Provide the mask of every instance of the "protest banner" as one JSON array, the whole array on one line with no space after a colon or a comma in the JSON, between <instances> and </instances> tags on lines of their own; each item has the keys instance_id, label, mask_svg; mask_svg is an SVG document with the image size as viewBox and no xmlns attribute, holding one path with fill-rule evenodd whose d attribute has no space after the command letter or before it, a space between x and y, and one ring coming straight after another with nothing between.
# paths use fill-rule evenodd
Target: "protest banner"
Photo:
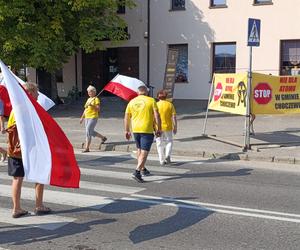
<instances>
[{"instance_id":1,"label":"protest banner","mask_svg":"<svg viewBox=\"0 0 300 250\"><path fill-rule=\"evenodd\" d=\"M214 81L213 79L214 89L213 95L209 105L209 109L214 110L236 114L245 115L246 113L246 107L247 85L247 73L239 73L237 74L214 74Z\"/></svg>"},{"instance_id":2,"label":"protest banner","mask_svg":"<svg viewBox=\"0 0 300 250\"><path fill-rule=\"evenodd\" d=\"M294 76L276 76L268 75L257 73L253 73L252 88L251 113L256 114L287 114L300 113L300 77Z\"/></svg>"}]
</instances>

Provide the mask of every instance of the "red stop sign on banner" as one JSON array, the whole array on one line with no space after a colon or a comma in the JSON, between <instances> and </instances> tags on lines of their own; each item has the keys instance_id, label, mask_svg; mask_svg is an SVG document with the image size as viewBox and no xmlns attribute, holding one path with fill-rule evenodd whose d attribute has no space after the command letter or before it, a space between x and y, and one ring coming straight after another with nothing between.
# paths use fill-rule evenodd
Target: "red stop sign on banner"
<instances>
[{"instance_id":1,"label":"red stop sign on banner","mask_svg":"<svg viewBox=\"0 0 300 250\"><path fill-rule=\"evenodd\" d=\"M222 94L222 84L219 82L216 87L214 93L214 101L217 101L219 98L220 100L220 98Z\"/></svg>"},{"instance_id":2,"label":"red stop sign on banner","mask_svg":"<svg viewBox=\"0 0 300 250\"><path fill-rule=\"evenodd\" d=\"M272 90L269 84L267 83L260 83L255 86L253 96L255 101L259 104L267 104L271 101L272 97Z\"/></svg>"}]
</instances>

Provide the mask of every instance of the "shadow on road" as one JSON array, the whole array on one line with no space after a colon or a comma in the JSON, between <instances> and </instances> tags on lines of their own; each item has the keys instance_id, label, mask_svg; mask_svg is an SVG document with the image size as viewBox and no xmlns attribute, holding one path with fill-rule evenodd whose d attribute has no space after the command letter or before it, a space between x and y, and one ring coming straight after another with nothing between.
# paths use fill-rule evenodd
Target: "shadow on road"
<instances>
[{"instance_id":1,"label":"shadow on road","mask_svg":"<svg viewBox=\"0 0 300 250\"><path fill-rule=\"evenodd\" d=\"M1 232L0 236L0 240L1 244L7 244L18 245L31 244L29 243L48 241L59 238L77 234L84 233L91 230L91 227L95 225L102 225L110 223L116 222L116 219L101 219L99 220L95 220L85 223L80 223L72 222L67 225L62 227L57 230L42 230L38 228L34 227L29 227ZM56 226L59 223L55 223ZM21 226L14 226L19 227Z\"/></svg>"},{"instance_id":2,"label":"shadow on road","mask_svg":"<svg viewBox=\"0 0 300 250\"><path fill-rule=\"evenodd\" d=\"M206 218L213 213L213 212L203 208L203 210L198 206L193 206L197 209L187 208L179 206L186 204L181 202L176 202L175 205L177 205L177 212L173 215L169 217L154 223L138 226L133 230L129 233L129 239L135 244L146 241L162 237L176 232L189 227L197 223ZM119 200L113 203L107 205L100 210L100 212L110 214L125 214L129 213L148 209L154 206L165 204L162 200L148 199L142 199L144 200L133 201L129 201ZM144 215L148 214L145 210ZM170 203L169 201L165 201L165 203Z\"/></svg>"}]
</instances>

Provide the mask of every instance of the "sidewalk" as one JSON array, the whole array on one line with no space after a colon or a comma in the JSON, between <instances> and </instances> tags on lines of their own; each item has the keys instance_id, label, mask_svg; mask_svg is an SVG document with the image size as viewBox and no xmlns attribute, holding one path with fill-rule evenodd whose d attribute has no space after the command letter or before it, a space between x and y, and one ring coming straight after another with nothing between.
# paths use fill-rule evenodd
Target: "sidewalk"
<instances>
[{"instance_id":1,"label":"sidewalk","mask_svg":"<svg viewBox=\"0 0 300 250\"><path fill-rule=\"evenodd\" d=\"M207 138L202 137L205 113L204 104L199 102L187 101L176 101L175 106L177 110L178 118L178 133L175 137L173 151L173 155L196 156L208 158L236 159L259 161L277 162L299 164L300 162L300 131L299 127L300 115L278 116L257 116L254 123L255 135L251 137L251 144L268 143L273 143L270 145L260 145L254 146L247 152L242 152L242 148ZM108 141L99 148L100 139L93 139L91 149L101 151L132 151L136 149L133 141L127 142L124 137L123 118L127 102L115 97L101 97L101 116L97 125L96 130L107 137ZM218 112L209 112L206 133L244 146L244 129L245 117ZM62 128L75 148L81 148L85 137L85 132L84 125L79 125L79 118L83 110L83 100L79 100L76 104L60 105L56 107L50 112ZM286 147L282 147L279 143L291 142ZM153 143L151 153L156 153L156 147ZM1 137L1 143L5 142L5 138Z\"/></svg>"}]
</instances>

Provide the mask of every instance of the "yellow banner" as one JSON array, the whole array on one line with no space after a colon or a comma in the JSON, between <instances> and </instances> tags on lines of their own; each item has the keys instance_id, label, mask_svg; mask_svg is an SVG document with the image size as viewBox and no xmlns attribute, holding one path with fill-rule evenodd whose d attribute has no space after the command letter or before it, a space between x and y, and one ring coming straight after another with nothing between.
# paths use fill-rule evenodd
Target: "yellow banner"
<instances>
[{"instance_id":1,"label":"yellow banner","mask_svg":"<svg viewBox=\"0 0 300 250\"><path fill-rule=\"evenodd\" d=\"M214 110L232 113L235 114L246 115L246 108L247 86L247 73L239 73L237 74L214 74L214 78L213 82L214 88L213 96L209 105L209 109Z\"/></svg>"},{"instance_id":2,"label":"yellow banner","mask_svg":"<svg viewBox=\"0 0 300 250\"><path fill-rule=\"evenodd\" d=\"M275 76L256 73L253 73L252 84L251 112L254 114L285 114L300 113L300 77L294 76Z\"/></svg>"}]
</instances>

